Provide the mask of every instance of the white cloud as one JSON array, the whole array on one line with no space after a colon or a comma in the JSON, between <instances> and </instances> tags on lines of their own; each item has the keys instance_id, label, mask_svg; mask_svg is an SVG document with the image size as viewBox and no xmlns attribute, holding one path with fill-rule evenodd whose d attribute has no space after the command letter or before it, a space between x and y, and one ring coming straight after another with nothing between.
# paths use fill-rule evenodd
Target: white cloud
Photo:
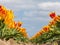
<instances>
[{"instance_id":1,"label":"white cloud","mask_svg":"<svg viewBox=\"0 0 60 45\"><path fill-rule=\"evenodd\" d=\"M40 21L38 22L43 21L49 21L49 18L37 17L30 17L32 18L27 17L23 17L22 20L26 21L30 21L34 22L35 21Z\"/></svg>"},{"instance_id":2,"label":"white cloud","mask_svg":"<svg viewBox=\"0 0 60 45\"><path fill-rule=\"evenodd\" d=\"M49 12L47 11L42 10L42 11L37 9L35 10L24 11L24 16L27 17L42 17L40 16L46 17L46 14L47 16Z\"/></svg>"},{"instance_id":3,"label":"white cloud","mask_svg":"<svg viewBox=\"0 0 60 45\"><path fill-rule=\"evenodd\" d=\"M49 10L59 10L60 8L60 2L45 2L41 3L40 1L40 3L36 3L36 1L32 0L0 0L0 3L7 6L9 8L15 10L13 11L18 10L24 9L27 10L32 9L36 9Z\"/></svg>"},{"instance_id":4,"label":"white cloud","mask_svg":"<svg viewBox=\"0 0 60 45\"><path fill-rule=\"evenodd\" d=\"M24 10L33 9L37 6L35 6L35 2L32 0L4 0L6 1L2 0L0 2L0 4L4 5L8 8L13 9L11 10L18 11L16 10L20 11L18 10Z\"/></svg>"},{"instance_id":5,"label":"white cloud","mask_svg":"<svg viewBox=\"0 0 60 45\"><path fill-rule=\"evenodd\" d=\"M14 3L18 2L17 3L24 1L22 0L0 0L1 3L9 3L7 2L12 3L13 2Z\"/></svg>"},{"instance_id":6,"label":"white cloud","mask_svg":"<svg viewBox=\"0 0 60 45\"><path fill-rule=\"evenodd\" d=\"M42 2L44 3L39 3L38 6L39 8L47 10L59 10L60 8L60 2Z\"/></svg>"},{"instance_id":7,"label":"white cloud","mask_svg":"<svg viewBox=\"0 0 60 45\"><path fill-rule=\"evenodd\" d=\"M4 3L7 2L11 2L11 0L0 0L0 2Z\"/></svg>"}]
</instances>

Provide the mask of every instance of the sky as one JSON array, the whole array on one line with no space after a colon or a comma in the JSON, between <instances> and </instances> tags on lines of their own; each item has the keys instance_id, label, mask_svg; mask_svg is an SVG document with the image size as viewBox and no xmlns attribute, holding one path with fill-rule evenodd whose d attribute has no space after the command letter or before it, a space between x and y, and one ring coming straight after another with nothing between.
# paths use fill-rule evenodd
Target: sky
<instances>
[{"instance_id":1,"label":"sky","mask_svg":"<svg viewBox=\"0 0 60 45\"><path fill-rule=\"evenodd\" d=\"M60 14L60 1L58 0L0 0L0 5L2 5L9 9L13 10L14 12L15 17L16 16L14 20L16 21L20 21L24 23L23 24L22 27L26 28L26 32L27 32L29 37L33 36L35 34L42 29L42 27L48 24L51 18L49 17L49 13L53 11L54 11L58 14Z\"/></svg>"}]
</instances>

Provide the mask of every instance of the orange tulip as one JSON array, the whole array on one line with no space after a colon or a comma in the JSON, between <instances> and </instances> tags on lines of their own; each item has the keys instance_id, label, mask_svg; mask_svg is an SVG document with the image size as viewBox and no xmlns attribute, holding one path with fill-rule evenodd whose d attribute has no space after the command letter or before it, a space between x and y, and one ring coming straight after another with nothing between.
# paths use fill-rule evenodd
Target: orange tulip
<instances>
[{"instance_id":1,"label":"orange tulip","mask_svg":"<svg viewBox=\"0 0 60 45\"><path fill-rule=\"evenodd\" d=\"M50 26L55 25L56 21L53 20L49 22L51 23L47 24Z\"/></svg>"},{"instance_id":2,"label":"orange tulip","mask_svg":"<svg viewBox=\"0 0 60 45\"><path fill-rule=\"evenodd\" d=\"M60 16L57 16L52 20L56 21L60 21Z\"/></svg>"},{"instance_id":3,"label":"orange tulip","mask_svg":"<svg viewBox=\"0 0 60 45\"><path fill-rule=\"evenodd\" d=\"M47 32L49 31L49 26L44 26L43 29L46 33Z\"/></svg>"},{"instance_id":4,"label":"orange tulip","mask_svg":"<svg viewBox=\"0 0 60 45\"><path fill-rule=\"evenodd\" d=\"M21 27L22 23L23 22L19 22L17 23L18 27Z\"/></svg>"}]
</instances>

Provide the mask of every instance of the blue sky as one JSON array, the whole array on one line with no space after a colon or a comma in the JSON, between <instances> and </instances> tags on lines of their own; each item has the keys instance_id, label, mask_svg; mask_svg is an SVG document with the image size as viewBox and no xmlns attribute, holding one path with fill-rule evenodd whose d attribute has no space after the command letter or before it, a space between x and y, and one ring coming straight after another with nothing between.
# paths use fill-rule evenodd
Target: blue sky
<instances>
[{"instance_id":1,"label":"blue sky","mask_svg":"<svg viewBox=\"0 0 60 45\"><path fill-rule=\"evenodd\" d=\"M43 26L48 24L50 19L51 19L48 14L52 11L56 11L57 14L60 14L60 1L55 0L51 1L53 0L0 0L0 4L5 6L5 7L14 11L15 17L16 15L15 21L22 21L23 23L22 27L26 28L27 34L28 32L29 37L33 36L35 33L42 29Z\"/></svg>"}]
</instances>

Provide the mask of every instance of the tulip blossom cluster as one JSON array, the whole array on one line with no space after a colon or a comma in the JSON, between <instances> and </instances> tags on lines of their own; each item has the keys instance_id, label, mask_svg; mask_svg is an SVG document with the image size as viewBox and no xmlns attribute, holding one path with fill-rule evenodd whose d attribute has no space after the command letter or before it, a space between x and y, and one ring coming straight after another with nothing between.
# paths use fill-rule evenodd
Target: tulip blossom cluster
<instances>
[{"instance_id":1,"label":"tulip blossom cluster","mask_svg":"<svg viewBox=\"0 0 60 45\"><path fill-rule=\"evenodd\" d=\"M52 19L47 26L45 26L38 32L31 38L31 40L40 36L45 33L50 31L51 30L51 26L57 25L56 24L57 21L60 22L60 16L57 16L55 12L51 12L49 15Z\"/></svg>"},{"instance_id":2,"label":"tulip blossom cluster","mask_svg":"<svg viewBox=\"0 0 60 45\"><path fill-rule=\"evenodd\" d=\"M18 30L20 32L22 32L25 37L27 36L26 29L21 27L22 23L23 22L15 22L14 19L14 15L12 10L8 10L3 6L0 5L0 20L4 20L4 22L7 26L9 28L14 28Z\"/></svg>"}]
</instances>

